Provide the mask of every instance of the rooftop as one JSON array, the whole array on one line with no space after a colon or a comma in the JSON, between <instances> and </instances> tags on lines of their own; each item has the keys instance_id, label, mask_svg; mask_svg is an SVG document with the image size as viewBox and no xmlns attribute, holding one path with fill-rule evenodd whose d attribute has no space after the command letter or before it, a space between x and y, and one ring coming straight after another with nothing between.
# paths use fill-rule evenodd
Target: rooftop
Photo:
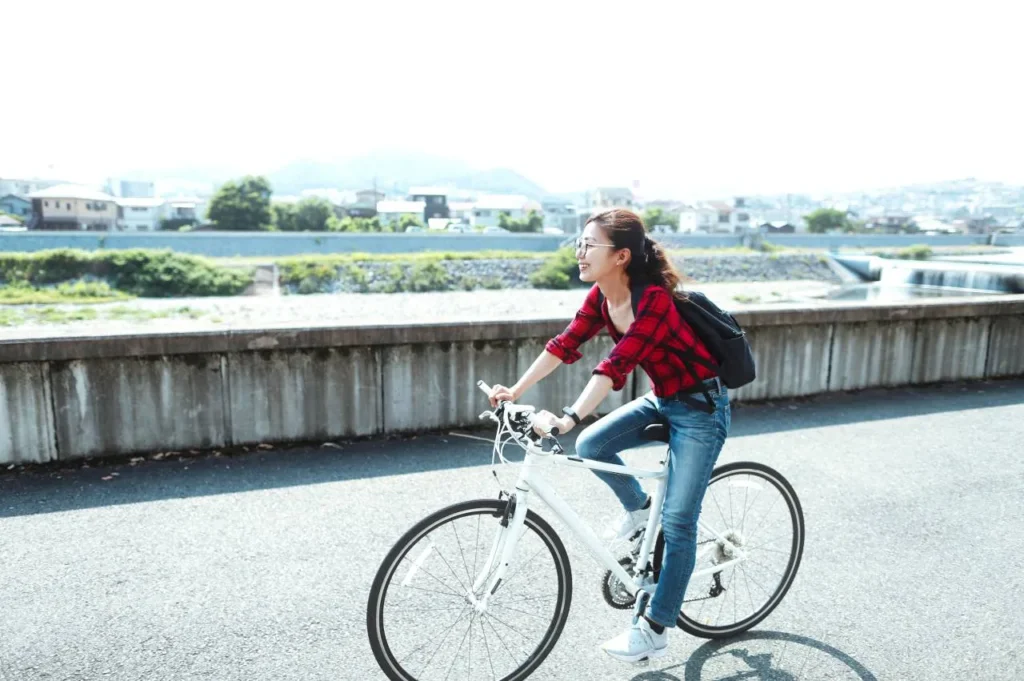
<instances>
[{"instance_id":1,"label":"rooftop","mask_svg":"<svg viewBox=\"0 0 1024 681\"><path fill-rule=\"evenodd\" d=\"M29 194L30 198L84 199L85 200L117 202L115 197L98 190L83 185L67 184L61 184Z\"/></svg>"}]
</instances>

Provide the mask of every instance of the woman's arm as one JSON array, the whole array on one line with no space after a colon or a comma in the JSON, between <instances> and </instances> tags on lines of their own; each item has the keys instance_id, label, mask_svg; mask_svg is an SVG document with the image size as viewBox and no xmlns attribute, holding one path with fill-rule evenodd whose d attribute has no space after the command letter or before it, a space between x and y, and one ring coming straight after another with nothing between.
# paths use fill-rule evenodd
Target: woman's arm
<instances>
[{"instance_id":1,"label":"woman's arm","mask_svg":"<svg viewBox=\"0 0 1024 681\"><path fill-rule=\"evenodd\" d=\"M563 362L560 358L548 351L544 350L511 389L513 401L517 401L528 389L555 370Z\"/></svg>"}]
</instances>

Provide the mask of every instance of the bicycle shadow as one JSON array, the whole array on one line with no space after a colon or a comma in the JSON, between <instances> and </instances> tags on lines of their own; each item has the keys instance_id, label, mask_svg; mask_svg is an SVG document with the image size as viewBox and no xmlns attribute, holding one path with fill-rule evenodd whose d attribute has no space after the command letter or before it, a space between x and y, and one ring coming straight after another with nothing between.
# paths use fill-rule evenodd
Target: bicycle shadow
<instances>
[{"instance_id":1,"label":"bicycle shadow","mask_svg":"<svg viewBox=\"0 0 1024 681\"><path fill-rule=\"evenodd\" d=\"M631 681L699 681L706 678L713 678L717 681L735 681L750 679L778 681L798 681L825 678L844 678L877 681L877 677L861 663L848 654L826 643L806 636L778 631L754 631L726 640L707 642L694 651L685 664L644 672L632 677ZM682 678L670 672L681 667Z\"/></svg>"}]
</instances>

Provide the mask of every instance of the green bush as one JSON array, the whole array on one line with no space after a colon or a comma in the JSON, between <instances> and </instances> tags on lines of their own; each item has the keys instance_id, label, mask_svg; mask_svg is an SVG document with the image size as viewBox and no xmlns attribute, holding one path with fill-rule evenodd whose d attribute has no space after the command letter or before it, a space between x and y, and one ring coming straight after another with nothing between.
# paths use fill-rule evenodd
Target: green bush
<instances>
[{"instance_id":1,"label":"green bush","mask_svg":"<svg viewBox=\"0 0 1024 681\"><path fill-rule=\"evenodd\" d=\"M411 269L406 287L408 291L420 292L449 290L450 286L447 271L439 264L434 262L416 263Z\"/></svg>"},{"instance_id":2,"label":"green bush","mask_svg":"<svg viewBox=\"0 0 1024 681\"><path fill-rule=\"evenodd\" d=\"M573 248L564 248L549 256L542 267L529 276L529 280L532 285L538 288L563 289L581 285L578 265Z\"/></svg>"},{"instance_id":3,"label":"green bush","mask_svg":"<svg viewBox=\"0 0 1024 681\"><path fill-rule=\"evenodd\" d=\"M90 252L70 249L61 249L31 253L0 254L0 280L8 283L21 282L34 286L57 284L89 277L104 281L112 288L138 296L157 297L238 295L252 282L252 271L247 268L226 268L218 266L204 258L165 250L147 250L139 249Z\"/></svg>"},{"instance_id":4,"label":"green bush","mask_svg":"<svg viewBox=\"0 0 1024 681\"><path fill-rule=\"evenodd\" d=\"M933 252L930 246L926 245L912 245L897 252L897 257L901 259L926 260L931 258Z\"/></svg>"},{"instance_id":5,"label":"green bush","mask_svg":"<svg viewBox=\"0 0 1024 681\"><path fill-rule=\"evenodd\" d=\"M485 289L496 290L500 290L506 288L500 278L494 277L483 280L483 286Z\"/></svg>"},{"instance_id":6,"label":"green bush","mask_svg":"<svg viewBox=\"0 0 1024 681\"><path fill-rule=\"evenodd\" d=\"M460 279L458 283L459 288L466 291L472 291L481 286L480 280L476 277L463 275Z\"/></svg>"}]
</instances>

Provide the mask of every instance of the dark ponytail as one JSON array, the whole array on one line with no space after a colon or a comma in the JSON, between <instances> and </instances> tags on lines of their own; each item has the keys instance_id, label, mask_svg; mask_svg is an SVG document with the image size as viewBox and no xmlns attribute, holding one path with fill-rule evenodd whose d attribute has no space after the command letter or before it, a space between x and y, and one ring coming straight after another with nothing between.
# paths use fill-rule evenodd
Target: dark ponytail
<instances>
[{"instance_id":1,"label":"dark ponytail","mask_svg":"<svg viewBox=\"0 0 1024 681\"><path fill-rule=\"evenodd\" d=\"M592 222L605 231L612 243L619 249L630 249L631 259L625 271L632 285L638 283L651 283L666 289L678 298L684 298L685 294L679 289L682 277L671 262L664 248L648 236L642 219L634 212L624 209L611 209L591 216L587 223Z\"/></svg>"}]
</instances>

